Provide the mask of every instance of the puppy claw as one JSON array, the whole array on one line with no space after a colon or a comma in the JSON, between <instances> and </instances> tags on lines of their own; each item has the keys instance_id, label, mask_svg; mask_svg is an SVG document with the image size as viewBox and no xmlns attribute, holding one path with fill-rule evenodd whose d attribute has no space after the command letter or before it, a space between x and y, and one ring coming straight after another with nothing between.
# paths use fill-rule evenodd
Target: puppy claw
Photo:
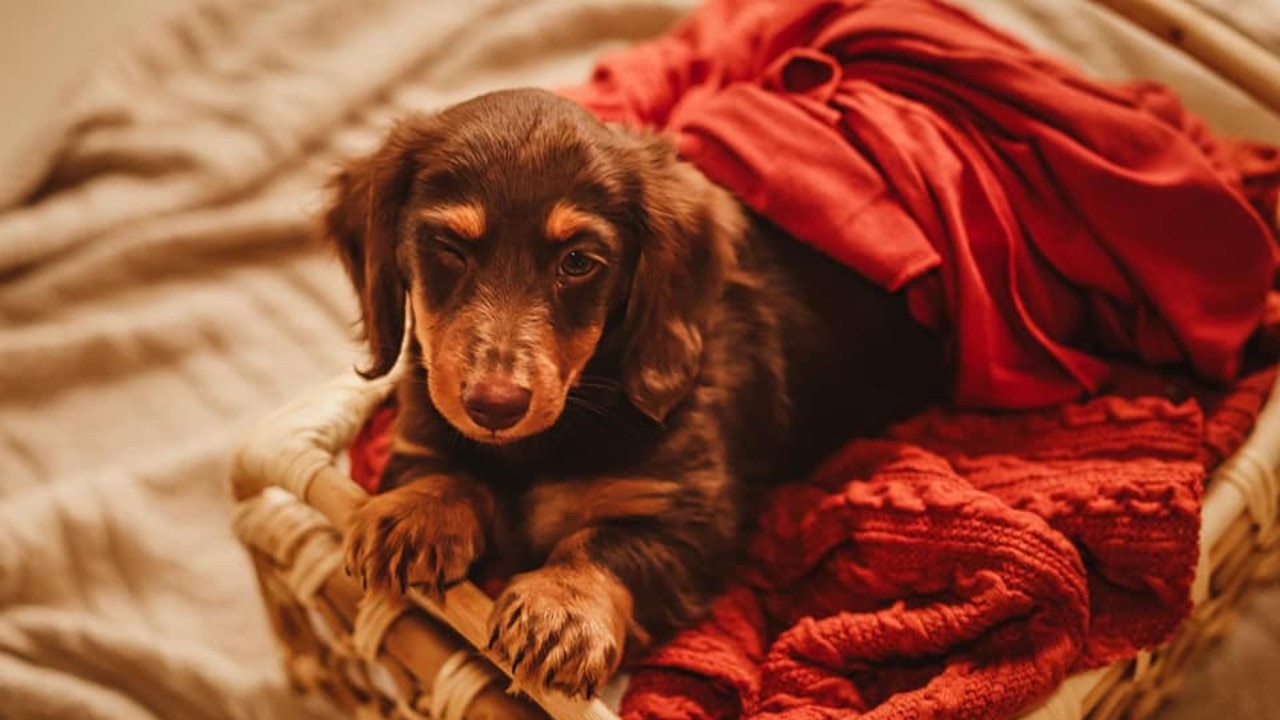
<instances>
[{"instance_id":1,"label":"puppy claw","mask_svg":"<svg viewBox=\"0 0 1280 720\"><path fill-rule=\"evenodd\" d=\"M510 682L507 688L507 693L511 695L518 695L524 692L524 687L520 682L519 678L513 677Z\"/></svg>"},{"instance_id":2,"label":"puppy claw","mask_svg":"<svg viewBox=\"0 0 1280 720\"><path fill-rule=\"evenodd\" d=\"M513 673L518 673L520 667L527 655L528 646L522 646L516 653L515 657L511 661L510 665Z\"/></svg>"},{"instance_id":3,"label":"puppy claw","mask_svg":"<svg viewBox=\"0 0 1280 720\"><path fill-rule=\"evenodd\" d=\"M503 630L510 633L521 620L521 612L524 603L518 600L513 602Z\"/></svg>"},{"instance_id":4,"label":"puppy claw","mask_svg":"<svg viewBox=\"0 0 1280 720\"><path fill-rule=\"evenodd\" d=\"M407 574L409 564L413 557L412 549L406 547L401 550L398 561L396 564L396 578L401 594L405 594L407 587Z\"/></svg>"}]
</instances>

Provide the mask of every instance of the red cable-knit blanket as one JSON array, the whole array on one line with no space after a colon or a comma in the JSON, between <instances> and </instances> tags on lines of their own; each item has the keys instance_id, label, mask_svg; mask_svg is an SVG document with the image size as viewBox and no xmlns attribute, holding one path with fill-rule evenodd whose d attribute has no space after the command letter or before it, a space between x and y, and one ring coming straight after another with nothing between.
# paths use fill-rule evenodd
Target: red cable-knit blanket
<instances>
[{"instance_id":1,"label":"red cable-knit blanket","mask_svg":"<svg viewBox=\"0 0 1280 720\"><path fill-rule=\"evenodd\" d=\"M563 90L606 119L656 126L673 137L686 157L772 220L891 290L907 292L917 317L954 339L957 408L929 411L875 439L854 440L811 477L783 486L769 500L744 565L709 617L637 665L623 703L625 718L1008 718L1053 690L1068 673L1121 659L1164 640L1186 615L1197 557L1202 488L1207 472L1239 446L1266 400L1274 376L1266 356L1245 353L1246 340L1274 349L1279 332L1272 235L1258 210L1275 208L1280 166L1275 150L1216 140L1163 89L1145 84L1110 86L1090 82L945 5L921 0L751 2L713 0L669 35L605 59L588 84ZM368 423L351 451L354 479L371 489L386 458L390 406ZM1125 356L1144 365L1177 363L1220 385L1211 391L1187 374L1156 373L1119 364Z\"/></svg>"}]
</instances>

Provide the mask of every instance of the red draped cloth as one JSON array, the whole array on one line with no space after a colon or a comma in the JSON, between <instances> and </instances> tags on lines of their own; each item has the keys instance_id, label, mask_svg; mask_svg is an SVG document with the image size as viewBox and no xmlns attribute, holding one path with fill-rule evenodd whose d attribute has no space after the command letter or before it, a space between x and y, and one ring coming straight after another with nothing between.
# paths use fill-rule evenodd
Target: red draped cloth
<instances>
[{"instance_id":1,"label":"red draped cloth","mask_svg":"<svg viewBox=\"0 0 1280 720\"><path fill-rule=\"evenodd\" d=\"M1090 81L948 5L926 0L814 1L712 0L667 36L603 59L589 83L560 90L604 119L659 129L672 137L685 158L800 240L820 248L886 289L906 292L919 321L943 329L953 339L956 403L969 407L1038 408L1099 390L1115 355L1134 356L1149 364L1185 363L1215 382L1233 378L1239 370L1241 347L1257 325L1276 261L1268 227L1244 198L1229 153L1168 91L1150 84L1105 85Z\"/></svg>"}]
</instances>

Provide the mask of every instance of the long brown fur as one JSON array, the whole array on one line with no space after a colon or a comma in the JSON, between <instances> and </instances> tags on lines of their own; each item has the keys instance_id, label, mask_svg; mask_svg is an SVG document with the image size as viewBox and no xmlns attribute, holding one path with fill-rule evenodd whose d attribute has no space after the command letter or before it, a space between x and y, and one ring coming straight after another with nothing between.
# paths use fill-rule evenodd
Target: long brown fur
<instances>
[{"instance_id":1,"label":"long brown fur","mask_svg":"<svg viewBox=\"0 0 1280 720\"><path fill-rule=\"evenodd\" d=\"M492 646L523 682L586 696L605 683L624 660L699 618L731 570L759 488L801 475L842 442L875 431L938 398L945 386L941 344L911 320L904 303L746 211L732 196L678 158L669 144L655 136L606 126L572 103L535 89L492 93L432 114L401 121L378 151L345 167L325 223L359 297L371 357L366 376L385 375L397 360L407 327L409 362L398 392L400 413L382 491L356 513L347 546L349 569L373 586L397 592L412 583L434 592L462 578L482 559L519 574L494 607ZM529 390L529 410L510 428L489 431L468 414L465 389L496 378Z\"/></svg>"}]
</instances>

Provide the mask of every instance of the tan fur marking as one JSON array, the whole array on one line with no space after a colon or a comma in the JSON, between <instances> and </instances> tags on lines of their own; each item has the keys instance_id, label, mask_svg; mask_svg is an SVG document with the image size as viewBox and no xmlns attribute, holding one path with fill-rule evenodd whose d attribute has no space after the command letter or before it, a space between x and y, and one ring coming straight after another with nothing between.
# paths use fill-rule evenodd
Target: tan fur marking
<instances>
[{"instance_id":1,"label":"tan fur marking","mask_svg":"<svg viewBox=\"0 0 1280 720\"><path fill-rule=\"evenodd\" d=\"M530 541L537 552L546 552L563 538L595 523L611 518L660 515L670 507L673 495L681 488L678 483L668 480L649 478L601 478L597 479L537 484L526 496L525 500L528 519L526 527Z\"/></svg>"},{"instance_id":2,"label":"tan fur marking","mask_svg":"<svg viewBox=\"0 0 1280 720\"><path fill-rule=\"evenodd\" d=\"M551 363L538 364L554 346L542 346L533 358L518 358L509 371L491 361L486 352L496 347L492 337L511 328L511 322L521 323L513 331L519 341L534 331L523 328L526 324L532 329L551 328L545 309L536 308L514 317L500 315L497 300L482 299L463 312L438 319L430 317L430 324L415 325L415 331L423 350L423 362L427 371L430 396L437 409L453 426L473 439L499 444L543 430L555 422L562 408L563 387L555 382L555 366ZM534 390L529 413L512 427L494 434L476 424L466 411L462 399L463 384L480 380L485 374L495 372L500 375L509 372L509 379ZM469 338L483 339L482 352L475 362L469 362L465 351ZM416 316L426 313L419 293L411 296Z\"/></svg>"},{"instance_id":3,"label":"tan fur marking","mask_svg":"<svg viewBox=\"0 0 1280 720\"><path fill-rule=\"evenodd\" d=\"M568 376L576 376L586 364L594 354L603 330L603 325L592 325L573 333L563 342L559 343L560 356L559 360L562 374ZM547 328L543 341L554 343L558 342L553 329Z\"/></svg>"},{"instance_id":4,"label":"tan fur marking","mask_svg":"<svg viewBox=\"0 0 1280 720\"><path fill-rule=\"evenodd\" d=\"M576 234L585 230L590 230L603 235L611 235L613 231L611 224L597 215L584 211L572 204L562 200L556 203L549 212L545 224L545 230L547 239L552 242L563 242L568 240Z\"/></svg>"},{"instance_id":5,"label":"tan fur marking","mask_svg":"<svg viewBox=\"0 0 1280 720\"><path fill-rule=\"evenodd\" d=\"M486 223L485 212L483 206L475 201L424 208L418 215L425 220L436 222L444 225L462 239L473 240L480 238L485 233Z\"/></svg>"},{"instance_id":6,"label":"tan fur marking","mask_svg":"<svg viewBox=\"0 0 1280 720\"><path fill-rule=\"evenodd\" d=\"M414 317L413 331L422 349L422 363L427 372L430 397L437 408L451 423L457 424L470 422L462 404L459 387L462 379L459 374L462 363L461 342L451 342L449 335L450 325L438 322L436 318L428 313L425 303L420 293L415 291L409 295ZM438 332L442 337L436 338Z\"/></svg>"}]
</instances>

